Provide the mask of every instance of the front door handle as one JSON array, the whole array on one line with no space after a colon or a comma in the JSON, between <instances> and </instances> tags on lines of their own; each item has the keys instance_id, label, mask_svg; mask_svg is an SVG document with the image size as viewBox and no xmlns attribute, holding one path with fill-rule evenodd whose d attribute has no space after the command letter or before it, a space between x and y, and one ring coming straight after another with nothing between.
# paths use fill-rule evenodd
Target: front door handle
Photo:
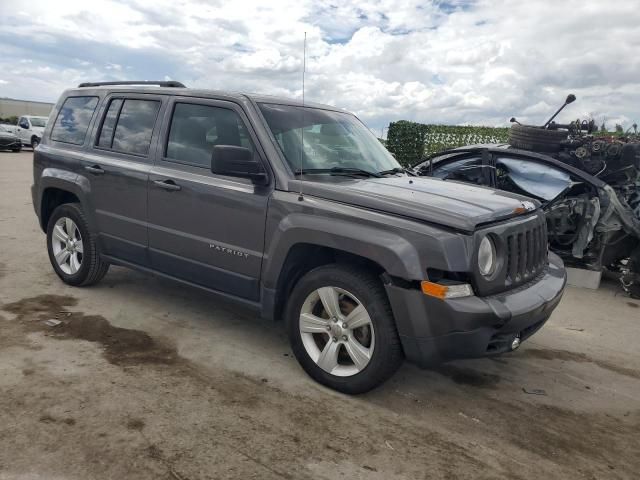
<instances>
[{"instance_id":1,"label":"front door handle","mask_svg":"<svg viewBox=\"0 0 640 480\"><path fill-rule=\"evenodd\" d=\"M98 165L94 165L90 166L85 166L84 169L94 174L104 174L105 172L105 170L101 167Z\"/></svg>"},{"instance_id":2,"label":"front door handle","mask_svg":"<svg viewBox=\"0 0 640 480\"><path fill-rule=\"evenodd\" d=\"M170 180L155 180L153 183L159 187L164 189L167 190L173 191L177 191L181 190L181 187L174 182L175 181L168 179Z\"/></svg>"}]
</instances>

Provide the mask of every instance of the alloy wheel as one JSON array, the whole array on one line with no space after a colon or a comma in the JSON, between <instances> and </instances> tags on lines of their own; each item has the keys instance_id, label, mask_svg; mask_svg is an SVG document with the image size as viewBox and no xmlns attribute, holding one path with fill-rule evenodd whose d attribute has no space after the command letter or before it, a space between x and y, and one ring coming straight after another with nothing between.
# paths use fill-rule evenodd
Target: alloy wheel
<instances>
[{"instance_id":1,"label":"alloy wheel","mask_svg":"<svg viewBox=\"0 0 640 480\"><path fill-rule=\"evenodd\" d=\"M328 286L317 289L308 295L302 306L299 319L299 327L303 345L310 358L322 369L330 374L343 377L355 375L365 369L373 355L375 344L375 334L372 321L365 307L352 293L337 287Z\"/></svg>"},{"instance_id":2,"label":"alloy wheel","mask_svg":"<svg viewBox=\"0 0 640 480\"><path fill-rule=\"evenodd\" d=\"M53 229L51 242L56 263L63 272L69 275L76 274L82 265L83 255L83 243L81 234L75 222L71 219L67 217L61 217L56 222Z\"/></svg>"}]
</instances>

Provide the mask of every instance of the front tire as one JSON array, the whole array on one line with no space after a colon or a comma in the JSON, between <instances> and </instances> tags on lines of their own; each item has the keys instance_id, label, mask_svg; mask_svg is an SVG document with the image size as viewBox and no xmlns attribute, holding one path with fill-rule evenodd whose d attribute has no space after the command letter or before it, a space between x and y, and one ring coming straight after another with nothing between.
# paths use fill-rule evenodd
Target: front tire
<instances>
[{"instance_id":1,"label":"front tire","mask_svg":"<svg viewBox=\"0 0 640 480\"><path fill-rule=\"evenodd\" d=\"M86 286L94 284L100 281L108 271L109 264L100 258L96 241L96 236L92 234L80 205L76 203L59 205L51 215L47 227L47 245L49 257L54 270L64 283L74 286Z\"/></svg>"},{"instance_id":2,"label":"front tire","mask_svg":"<svg viewBox=\"0 0 640 480\"><path fill-rule=\"evenodd\" d=\"M39 145L40 141L40 140L37 136L33 136L31 139L31 143L30 144L31 148L35 150L35 148Z\"/></svg>"},{"instance_id":3,"label":"front tire","mask_svg":"<svg viewBox=\"0 0 640 480\"><path fill-rule=\"evenodd\" d=\"M368 271L358 268L333 264L314 269L302 277L293 289L287 305L287 326L292 349L297 359L305 371L318 382L342 393L357 394L366 392L381 384L391 377L402 363L403 354L387 295L379 279Z\"/></svg>"}]
</instances>

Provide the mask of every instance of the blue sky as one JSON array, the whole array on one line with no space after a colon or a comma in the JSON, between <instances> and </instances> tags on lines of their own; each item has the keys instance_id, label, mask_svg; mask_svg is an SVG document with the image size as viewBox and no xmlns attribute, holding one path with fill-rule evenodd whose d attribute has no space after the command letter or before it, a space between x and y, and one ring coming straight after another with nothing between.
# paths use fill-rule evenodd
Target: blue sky
<instances>
[{"instance_id":1,"label":"blue sky","mask_svg":"<svg viewBox=\"0 0 640 480\"><path fill-rule=\"evenodd\" d=\"M612 127L618 122L627 125L639 120L638 109L640 98L640 28L640 12L632 2L620 2L613 8L605 2L565 1L512 2L507 0L483 1L412 1L315 2L301 1L242 2L174 0L15 1L0 0L0 96L55 102L63 89L85 81L129 79L176 79L192 87L247 91L296 97L301 96L302 39L306 30L308 39L306 98L352 110L375 130L379 131L392 120L407 119L430 123L504 125L515 114L521 121L542 122L571 91L579 100L568 108L564 120L591 117Z\"/></svg>"}]
</instances>

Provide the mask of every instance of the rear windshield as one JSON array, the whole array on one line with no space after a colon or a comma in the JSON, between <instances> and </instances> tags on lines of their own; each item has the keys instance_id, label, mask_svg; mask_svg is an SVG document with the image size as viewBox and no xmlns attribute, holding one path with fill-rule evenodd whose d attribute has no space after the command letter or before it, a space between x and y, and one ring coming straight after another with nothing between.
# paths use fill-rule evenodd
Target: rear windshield
<instances>
[{"instance_id":1,"label":"rear windshield","mask_svg":"<svg viewBox=\"0 0 640 480\"><path fill-rule=\"evenodd\" d=\"M51 134L51 140L79 145L83 144L91 120L98 102L98 97L92 96L80 96L76 97L70 97L66 99L59 112L53 127Z\"/></svg>"}]
</instances>

